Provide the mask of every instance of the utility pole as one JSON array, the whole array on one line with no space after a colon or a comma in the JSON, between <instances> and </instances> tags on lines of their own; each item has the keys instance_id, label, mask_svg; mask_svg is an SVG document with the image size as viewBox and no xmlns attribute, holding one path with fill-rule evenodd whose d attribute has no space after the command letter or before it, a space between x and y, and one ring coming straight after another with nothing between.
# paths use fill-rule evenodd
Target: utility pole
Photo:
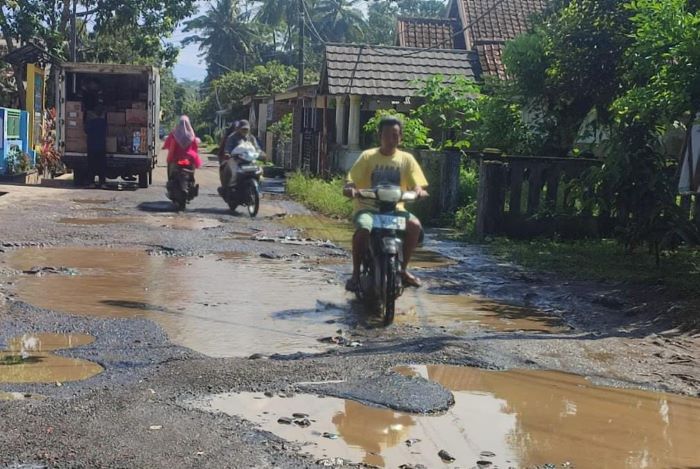
<instances>
[{"instance_id":1,"label":"utility pole","mask_svg":"<svg viewBox=\"0 0 700 469\"><path fill-rule=\"evenodd\" d=\"M72 62L77 62L77 0L73 0L72 4L71 27L71 35L70 54L70 58Z\"/></svg>"},{"instance_id":2,"label":"utility pole","mask_svg":"<svg viewBox=\"0 0 700 469\"><path fill-rule=\"evenodd\" d=\"M304 15L305 15L303 2L306 0L298 0L298 27L299 31L298 58L298 77L297 82L298 86L303 86L304 82L304 46L305 26Z\"/></svg>"}]
</instances>

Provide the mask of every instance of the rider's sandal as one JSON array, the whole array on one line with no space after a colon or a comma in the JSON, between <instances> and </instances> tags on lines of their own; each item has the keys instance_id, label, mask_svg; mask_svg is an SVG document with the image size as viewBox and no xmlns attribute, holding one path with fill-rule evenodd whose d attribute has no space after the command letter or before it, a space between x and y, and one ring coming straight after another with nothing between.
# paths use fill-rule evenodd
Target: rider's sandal
<instances>
[{"instance_id":1,"label":"rider's sandal","mask_svg":"<svg viewBox=\"0 0 700 469\"><path fill-rule=\"evenodd\" d=\"M402 275L402 277L403 285L409 287L419 288L422 286L422 282L416 277L406 272L405 271Z\"/></svg>"}]
</instances>

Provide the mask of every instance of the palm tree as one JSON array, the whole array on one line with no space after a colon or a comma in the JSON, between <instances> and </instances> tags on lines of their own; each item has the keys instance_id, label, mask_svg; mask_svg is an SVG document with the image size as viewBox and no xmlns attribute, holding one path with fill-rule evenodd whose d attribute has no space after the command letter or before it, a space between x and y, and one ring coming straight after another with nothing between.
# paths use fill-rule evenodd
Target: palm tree
<instances>
[{"instance_id":1,"label":"palm tree","mask_svg":"<svg viewBox=\"0 0 700 469\"><path fill-rule=\"evenodd\" d=\"M314 21L320 34L329 42L352 42L362 40L367 24L361 11L354 6L361 0L319 0L314 9Z\"/></svg>"},{"instance_id":2,"label":"palm tree","mask_svg":"<svg viewBox=\"0 0 700 469\"><path fill-rule=\"evenodd\" d=\"M245 70L257 62L257 51L259 44L259 32L256 24L248 22L246 13L241 13L236 0L217 0L215 4L210 7L205 14L190 20L185 24L184 32L193 34L183 40L183 45L198 43L208 65L208 81L232 70Z\"/></svg>"}]
</instances>

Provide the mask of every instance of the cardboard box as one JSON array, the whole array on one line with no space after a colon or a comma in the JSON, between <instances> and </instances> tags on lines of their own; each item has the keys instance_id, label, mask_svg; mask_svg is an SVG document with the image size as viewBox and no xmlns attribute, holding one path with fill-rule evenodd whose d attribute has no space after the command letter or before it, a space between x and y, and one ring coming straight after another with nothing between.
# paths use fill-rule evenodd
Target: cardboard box
<instances>
[{"instance_id":1,"label":"cardboard box","mask_svg":"<svg viewBox=\"0 0 700 469\"><path fill-rule=\"evenodd\" d=\"M124 126L126 123L126 114L122 112L107 112L107 120L108 126L115 125L120 126Z\"/></svg>"},{"instance_id":2,"label":"cardboard box","mask_svg":"<svg viewBox=\"0 0 700 469\"><path fill-rule=\"evenodd\" d=\"M131 109L138 110L146 110L147 108L146 103L144 102L135 102L131 104Z\"/></svg>"},{"instance_id":3,"label":"cardboard box","mask_svg":"<svg viewBox=\"0 0 700 469\"><path fill-rule=\"evenodd\" d=\"M86 134L83 127L73 127L71 128L67 127L66 130L66 139L84 139L86 138Z\"/></svg>"},{"instance_id":4,"label":"cardboard box","mask_svg":"<svg viewBox=\"0 0 700 469\"><path fill-rule=\"evenodd\" d=\"M87 153L87 142L85 136L81 139L66 139L65 144L65 152L70 152Z\"/></svg>"},{"instance_id":5,"label":"cardboard box","mask_svg":"<svg viewBox=\"0 0 700 469\"><path fill-rule=\"evenodd\" d=\"M148 123L148 114L146 110L132 109L126 109L126 124L145 125Z\"/></svg>"},{"instance_id":6,"label":"cardboard box","mask_svg":"<svg viewBox=\"0 0 700 469\"><path fill-rule=\"evenodd\" d=\"M109 153L117 153L118 145L118 138L116 137L107 137L106 142L106 152Z\"/></svg>"},{"instance_id":7,"label":"cardboard box","mask_svg":"<svg viewBox=\"0 0 700 469\"><path fill-rule=\"evenodd\" d=\"M125 126L119 125L109 125L108 123L108 127L107 132L108 137L122 137L126 136L127 132L127 128Z\"/></svg>"},{"instance_id":8,"label":"cardboard box","mask_svg":"<svg viewBox=\"0 0 700 469\"><path fill-rule=\"evenodd\" d=\"M85 128L85 124L83 120L81 119L66 119L65 124L65 128L67 132L70 129L79 129L84 130Z\"/></svg>"},{"instance_id":9,"label":"cardboard box","mask_svg":"<svg viewBox=\"0 0 700 469\"><path fill-rule=\"evenodd\" d=\"M66 112L82 112L82 102L78 101L66 101L65 108L66 108Z\"/></svg>"}]
</instances>

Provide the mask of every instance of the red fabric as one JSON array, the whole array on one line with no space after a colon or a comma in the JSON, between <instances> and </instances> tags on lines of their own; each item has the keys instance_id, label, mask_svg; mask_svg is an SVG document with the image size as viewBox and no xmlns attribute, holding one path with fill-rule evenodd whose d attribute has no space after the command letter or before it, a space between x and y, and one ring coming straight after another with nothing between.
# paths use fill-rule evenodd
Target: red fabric
<instances>
[{"instance_id":1,"label":"red fabric","mask_svg":"<svg viewBox=\"0 0 700 469\"><path fill-rule=\"evenodd\" d=\"M178 144L173 135L173 133L170 133L164 142L163 149L167 149L168 151L167 163L173 163L180 164L179 162L184 159L190 161L195 168L200 168L202 165L202 161L198 153L198 148L197 139L186 149L184 149Z\"/></svg>"}]
</instances>

